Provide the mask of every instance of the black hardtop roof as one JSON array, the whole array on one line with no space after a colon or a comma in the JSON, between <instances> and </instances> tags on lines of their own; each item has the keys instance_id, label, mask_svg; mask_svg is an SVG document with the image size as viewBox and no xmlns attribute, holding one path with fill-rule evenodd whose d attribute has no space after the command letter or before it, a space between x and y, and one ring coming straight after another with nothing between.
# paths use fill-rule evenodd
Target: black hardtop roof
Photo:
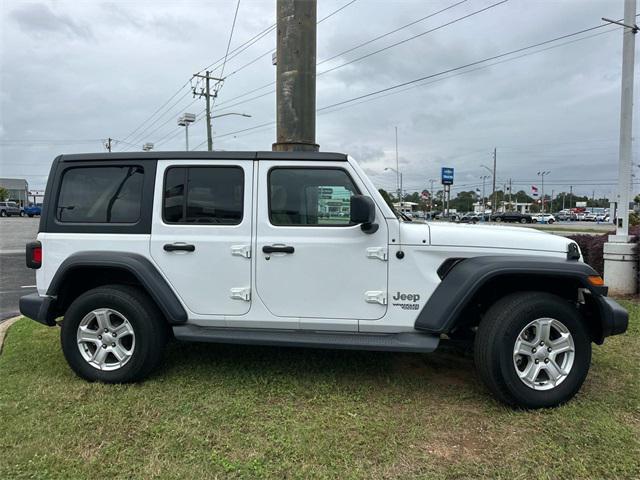
<instances>
[{"instance_id":1,"label":"black hardtop roof","mask_svg":"<svg viewBox=\"0 0 640 480\"><path fill-rule=\"evenodd\" d=\"M261 151L159 151L157 152L111 152L72 154L64 154L58 157L59 161L68 162L82 161L135 160L160 160L164 159L179 160L295 160L332 161L347 161L347 154L327 152L283 152Z\"/></svg>"}]
</instances>

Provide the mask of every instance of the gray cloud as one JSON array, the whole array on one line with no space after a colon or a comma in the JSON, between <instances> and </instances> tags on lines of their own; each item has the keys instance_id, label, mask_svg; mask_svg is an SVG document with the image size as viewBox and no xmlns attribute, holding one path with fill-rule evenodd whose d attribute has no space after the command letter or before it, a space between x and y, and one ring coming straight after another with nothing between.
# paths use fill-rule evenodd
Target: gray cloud
<instances>
[{"instance_id":1,"label":"gray cloud","mask_svg":"<svg viewBox=\"0 0 640 480\"><path fill-rule=\"evenodd\" d=\"M85 40L93 38L92 29L86 24L82 24L75 21L67 15L56 13L47 5L40 3L25 3L10 11L9 17L15 21L20 27L24 31L28 34L40 38L53 34L58 34L70 37L78 37Z\"/></svg>"}]
</instances>

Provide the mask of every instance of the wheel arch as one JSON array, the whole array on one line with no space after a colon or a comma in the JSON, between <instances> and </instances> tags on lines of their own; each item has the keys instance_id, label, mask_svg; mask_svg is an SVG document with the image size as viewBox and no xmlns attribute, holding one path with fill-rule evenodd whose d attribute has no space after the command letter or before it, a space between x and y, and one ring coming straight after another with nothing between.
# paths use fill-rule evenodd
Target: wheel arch
<instances>
[{"instance_id":1,"label":"wheel arch","mask_svg":"<svg viewBox=\"0 0 640 480\"><path fill-rule=\"evenodd\" d=\"M55 298L55 316L62 316L75 298L87 291L100 286L116 284L135 286L145 292L162 313L169 324L184 324L187 320L187 314L179 299L157 269L148 259L141 255L132 253L101 251L88 251L74 254L65 259L56 272L47 290L47 295Z\"/></svg>"},{"instance_id":2,"label":"wheel arch","mask_svg":"<svg viewBox=\"0 0 640 480\"><path fill-rule=\"evenodd\" d=\"M588 283L587 276L599 275L593 268L585 263L550 257L490 256L457 259L454 265L443 271L442 281L426 303L416 319L415 328L429 333L448 334L459 328L477 326L484 312L499 299L512 293L528 291L540 291L556 295L570 302L584 301L580 305L580 313L587 325L593 341L600 344L608 334L603 319L603 312L599 301L606 292L606 287L595 287Z\"/></svg>"}]
</instances>

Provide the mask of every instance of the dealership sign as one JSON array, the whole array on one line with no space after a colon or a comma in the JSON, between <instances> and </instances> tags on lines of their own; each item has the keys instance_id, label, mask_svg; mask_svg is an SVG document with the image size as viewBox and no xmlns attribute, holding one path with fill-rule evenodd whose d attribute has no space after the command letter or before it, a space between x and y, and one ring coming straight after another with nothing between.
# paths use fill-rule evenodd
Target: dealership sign
<instances>
[{"instance_id":1,"label":"dealership sign","mask_svg":"<svg viewBox=\"0 0 640 480\"><path fill-rule=\"evenodd\" d=\"M441 181L442 185L452 185L454 182L454 168L446 167L442 167L441 172Z\"/></svg>"}]
</instances>

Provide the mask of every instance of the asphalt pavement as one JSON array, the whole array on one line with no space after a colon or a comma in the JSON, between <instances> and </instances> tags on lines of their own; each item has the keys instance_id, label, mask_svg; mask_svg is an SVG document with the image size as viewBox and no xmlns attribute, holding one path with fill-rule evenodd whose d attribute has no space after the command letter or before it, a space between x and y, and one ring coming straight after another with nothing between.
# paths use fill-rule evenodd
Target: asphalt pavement
<instances>
[{"instance_id":1,"label":"asphalt pavement","mask_svg":"<svg viewBox=\"0 0 640 480\"><path fill-rule=\"evenodd\" d=\"M0 322L6 319L19 314L18 307L19 298L23 295L36 291L35 271L27 268L25 264L25 244L35 239L37 233L39 218L17 217L0 218Z\"/></svg>"}]
</instances>

